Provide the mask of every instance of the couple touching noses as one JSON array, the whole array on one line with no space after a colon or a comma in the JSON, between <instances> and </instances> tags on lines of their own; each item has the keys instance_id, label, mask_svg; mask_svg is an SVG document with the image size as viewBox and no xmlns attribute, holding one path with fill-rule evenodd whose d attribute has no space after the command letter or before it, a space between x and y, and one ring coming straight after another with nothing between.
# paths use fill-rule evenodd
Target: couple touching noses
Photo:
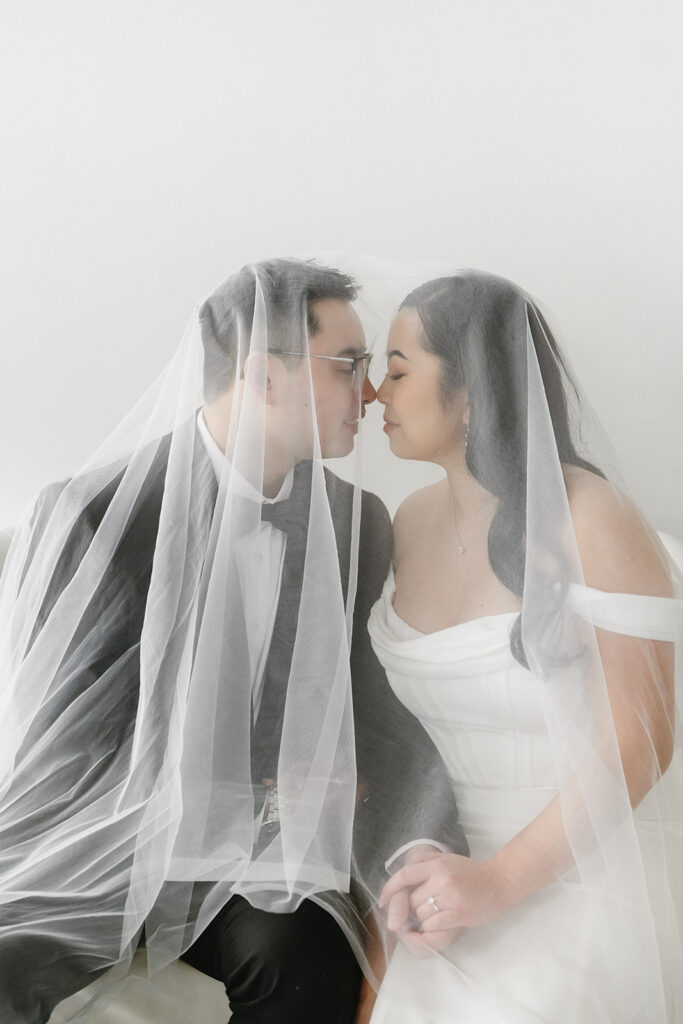
<instances>
[{"instance_id":1,"label":"couple touching noses","mask_svg":"<svg viewBox=\"0 0 683 1024\"><path fill-rule=\"evenodd\" d=\"M592 425L544 317L533 300L509 281L479 272L460 272L422 282L400 299L387 334L387 372L377 391L367 378L367 354L354 312L342 303L316 304L319 331L309 331L310 378L322 458L350 452L352 431L371 400L381 401L390 448L398 458L436 463L445 479L408 497L397 512L382 595L370 606L369 635L394 695L410 717L364 705L370 673L352 668L359 780L350 889L369 929L361 953L381 975L387 955L391 961L376 1006L365 984L356 1020L384 1024L498 1021L675 1020L682 1003L674 963L681 963L680 939L662 956L662 935L680 935L681 884L676 832L656 801L680 821L681 787L674 775L674 648L680 625L674 569L643 516L600 466L600 447L587 444ZM384 866L393 876L381 879L357 851L413 802L422 807L426 827L405 823ZM367 728L381 723L387 797L382 800L361 760ZM414 786L410 757L427 735L440 764ZM358 586L368 585L369 495L362 494ZM357 602L353 643L366 644L368 604ZM654 899L650 880L664 869L670 882L665 899ZM350 377L353 398L343 397L341 382ZM365 799L373 802L372 821L364 824Z\"/></svg>"},{"instance_id":2,"label":"couple touching noses","mask_svg":"<svg viewBox=\"0 0 683 1024\"><path fill-rule=\"evenodd\" d=\"M348 273L306 260L269 260L243 268L200 305L168 370L78 475L43 491L10 556L2 607L11 727L0 823L7 838L0 861L0 1005L9 1024L45 1024L55 1003L94 981L93 996L124 969L143 935L152 971L180 957L224 983L235 1024L367 1021L373 1024L674 1021L681 1013L681 777L674 676L680 629L680 580L649 525L604 469L610 463L543 315L528 294L506 280L483 272L393 266L364 259L365 290ZM376 399L384 405L384 429L395 456L442 466L444 479L407 497L392 523L381 499L360 487L355 438L367 406ZM369 380L363 318L388 324L386 375L377 391ZM347 457L345 481L328 460ZM376 986L388 963L376 1003L363 974Z\"/></svg>"}]
</instances>

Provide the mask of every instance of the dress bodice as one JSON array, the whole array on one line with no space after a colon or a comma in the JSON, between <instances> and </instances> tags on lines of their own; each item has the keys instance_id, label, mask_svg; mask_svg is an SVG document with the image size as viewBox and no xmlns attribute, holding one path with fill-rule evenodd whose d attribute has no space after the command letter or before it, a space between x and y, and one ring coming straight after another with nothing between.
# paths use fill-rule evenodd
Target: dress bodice
<instances>
[{"instance_id":1,"label":"dress bodice","mask_svg":"<svg viewBox=\"0 0 683 1024\"><path fill-rule=\"evenodd\" d=\"M489 615L425 635L400 619L393 606L394 580L390 573L382 595L372 610L369 626L372 643L398 698L424 725L444 760L452 783L463 827L472 845L484 844L483 853L503 842L535 817L558 791L551 741L548 734L543 682L514 658L510 646L510 634L518 612ZM608 593L583 586L573 586L570 595L571 609L588 622L616 631L656 639L675 639L677 623L676 602L668 599Z\"/></svg>"}]
</instances>

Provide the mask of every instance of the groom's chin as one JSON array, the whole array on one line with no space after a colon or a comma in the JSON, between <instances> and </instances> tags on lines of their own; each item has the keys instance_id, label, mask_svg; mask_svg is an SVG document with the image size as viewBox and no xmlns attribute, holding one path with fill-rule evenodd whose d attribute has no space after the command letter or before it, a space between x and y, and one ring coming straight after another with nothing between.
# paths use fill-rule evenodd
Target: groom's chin
<instances>
[{"instance_id":1,"label":"groom's chin","mask_svg":"<svg viewBox=\"0 0 683 1024\"><path fill-rule=\"evenodd\" d=\"M342 458L349 455L354 451L355 441L354 435L346 438L342 437L336 438L331 442L327 442L322 448L322 459Z\"/></svg>"}]
</instances>

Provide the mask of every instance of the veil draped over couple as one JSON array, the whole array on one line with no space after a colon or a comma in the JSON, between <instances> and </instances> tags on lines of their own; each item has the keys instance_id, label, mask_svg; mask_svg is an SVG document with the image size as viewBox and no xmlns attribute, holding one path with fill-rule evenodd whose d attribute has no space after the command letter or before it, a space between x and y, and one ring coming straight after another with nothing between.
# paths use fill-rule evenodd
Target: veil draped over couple
<instances>
[{"instance_id":1,"label":"veil draped over couple","mask_svg":"<svg viewBox=\"0 0 683 1024\"><path fill-rule=\"evenodd\" d=\"M4 1024L46 1024L58 1003L87 988L82 1020L92 1019L121 982L139 945L145 945L150 976L179 958L224 983L235 1024L371 1021L375 1024L636 1024L683 1021L683 766L679 718L683 610L680 572L614 473L614 458L536 302L513 283L488 273L328 254L318 260L276 259L243 267L199 305L170 364L107 440L73 477L45 487L13 538L1 591L0 1004ZM403 501L393 523L372 483L410 469L401 460L435 463L445 475ZM366 405L381 402L389 448L381 466L360 459Z\"/></svg>"}]
</instances>

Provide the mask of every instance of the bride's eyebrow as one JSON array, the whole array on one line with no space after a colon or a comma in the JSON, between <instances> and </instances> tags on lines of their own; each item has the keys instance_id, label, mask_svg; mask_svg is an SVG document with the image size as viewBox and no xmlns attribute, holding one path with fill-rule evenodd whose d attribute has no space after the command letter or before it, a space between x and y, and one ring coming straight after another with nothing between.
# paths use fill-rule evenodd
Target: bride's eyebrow
<instances>
[{"instance_id":1,"label":"bride's eyebrow","mask_svg":"<svg viewBox=\"0 0 683 1024\"><path fill-rule=\"evenodd\" d=\"M400 350L394 349L387 352L386 356L387 360L391 359L394 356L398 357L406 361L410 361Z\"/></svg>"}]
</instances>

